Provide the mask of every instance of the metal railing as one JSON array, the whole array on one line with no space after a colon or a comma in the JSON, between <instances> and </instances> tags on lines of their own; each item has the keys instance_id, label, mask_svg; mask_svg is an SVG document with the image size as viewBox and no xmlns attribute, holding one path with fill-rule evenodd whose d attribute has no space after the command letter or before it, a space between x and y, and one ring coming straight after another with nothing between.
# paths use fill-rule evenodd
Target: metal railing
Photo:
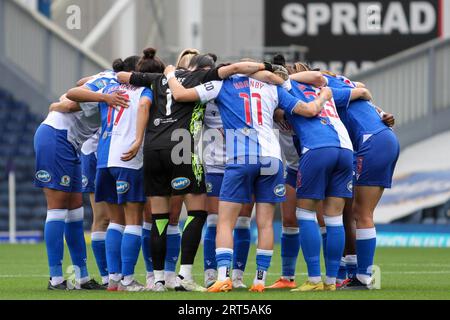
<instances>
[{"instance_id":1,"label":"metal railing","mask_svg":"<svg viewBox=\"0 0 450 320\"><path fill-rule=\"evenodd\" d=\"M385 110L396 115L397 123L397 130L403 147L421 140L445 130L450 130L450 39L437 39L377 62L374 68L356 75L354 79L365 83L372 92L376 104Z\"/></svg>"},{"instance_id":2,"label":"metal railing","mask_svg":"<svg viewBox=\"0 0 450 320\"><path fill-rule=\"evenodd\" d=\"M75 82L84 76L96 73L109 67L109 63L91 51L82 49L80 43L57 26L39 13L31 10L20 3L13 0L0 0L0 58L4 64L14 69L16 73L25 78L50 99L54 99L73 86Z\"/></svg>"}]
</instances>

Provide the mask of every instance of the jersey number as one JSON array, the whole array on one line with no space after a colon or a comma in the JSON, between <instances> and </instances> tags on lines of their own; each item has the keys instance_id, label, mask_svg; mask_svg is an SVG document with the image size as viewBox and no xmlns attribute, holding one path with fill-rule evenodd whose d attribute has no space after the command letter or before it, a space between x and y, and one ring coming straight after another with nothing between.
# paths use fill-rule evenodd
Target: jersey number
<instances>
[{"instance_id":1,"label":"jersey number","mask_svg":"<svg viewBox=\"0 0 450 320\"><path fill-rule=\"evenodd\" d=\"M252 112L251 108L253 104L253 103L250 102L255 102L257 107L257 115L258 125L262 126L263 125L262 104L262 99L260 94L258 93L252 93L251 96L252 101L250 101L250 97L249 94L245 93L241 93L239 94L240 98L244 99L245 117L245 121L247 125L251 125L252 123Z\"/></svg>"},{"instance_id":2,"label":"jersey number","mask_svg":"<svg viewBox=\"0 0 450 320\"><path fill-rule=\"evenodd\" d=\"M339 118L334 104L332 101L328 101L323 109L319 115L319 117L323 117L322 118L326 117L335 118ZM315 99L319 97L318 96L317 93L313 92L304 92L304 93L307 98L312 97Z\"/></svg>"},{"instance_id":3,"label":"jersey number","mask_svg":"<svg viewBox=\"0 0 450 320\"><path fill-rule=\"evenodd\" d=\"M172 94L170 89L167 89L166 94L167 94L166 98L167 102L166 107L166 116L170 116L172 112L171 108L172 106Z\"/></svg>"},{"instance_id":4,"label":"jersey number","mask_svg":"<svg viewBox=\"0 0 450 320\"><path fill-rule=\"evenodd\" d=\"M111 124L113 115L113 112L115 108L112 106L108 106L107 123L108 128ZM119 112L115 119L114 124L114 126L117 126L125 110L125 108L124 107L120 107ZM124 97L129 100L129 96L126 94L125 93Z\"/></svg>"}]
</instances>

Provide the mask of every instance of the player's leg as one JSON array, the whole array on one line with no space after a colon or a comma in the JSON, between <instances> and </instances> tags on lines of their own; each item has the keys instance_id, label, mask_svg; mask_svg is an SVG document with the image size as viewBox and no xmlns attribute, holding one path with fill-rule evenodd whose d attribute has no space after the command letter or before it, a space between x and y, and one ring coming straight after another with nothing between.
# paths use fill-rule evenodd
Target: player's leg
<instances>
[{"instance_id":1,"label":"player's leg","mask_svg":"<svg viewBox=\"0 0 450 320\"><path fill-rule=\"evenodd\" d=\"M233 256L233 232L238 216L242 209L244 203L250 203L252 200L254 175L259 174L259 169L254 165L249 165L229 164L226 168L220 194L216 241L216 259L218 271L218 277L216 282L208 290L208 292L226 292L232 290L232 282L230 278L230 271L232 266Z\"/></svg>"},{"instance_id":2,"label":"player's leg","mask_svg":"<svg viewBox=\"0 0 450 320\"><path fill-rule=\"evenodd\" d=\"M273 219L275 207L275 204L271 203L256 203L256 222L258 229L258 244L256 254L256 273L250 291L257 292L264 292L268 270L270 266L273 253L273 244L274 240L273 227Z\"/></svg>"},{"instance_id":3,"label":"player's leg","mask_svg":"<svg viewBox=\"0 0 450 320\"><path fill-rule=\"evenodd\" d=\"M109 220L109 224L106 231L105 242L106 258L109 277L108 291L117 291L120 282L122 278L121 255L121 247L124 229L125 229L125 221L123 209L117 203L117 195L115 181L107 168L97 170L96 176L95 201L98 203L105 203L105 205Z\"/></svg>"},{"instance_id":4,"label":"player's leg","mask_svg":"<svg viewBox=\"0 0 450 320\"><path fill-rule=\"evenodd\" d=\"M295 278L296 264L300 247L299 229L296 216L296 205L297 201L296 196L296 189L297 171L288 168L285 181L286 195L286 201L281 204L282 220L281 250L282 270L281 276L273 285L268 287L271 289L282 289L287 288L292 289L296 287Z\"/></svg>"},{"instance_id":5,"label":"player's leg","mask_svg":"<svg viewBox=\"0 0 450 320\"><path fill-rule=\"evenodd\" d=\"M34 148L36 156L35 161L36 172L34 181L34 185L39 188L43 189L47 203L47 215L44 230L44 238L46 246L50 277L48 285L48 290L67 290L67 284L63 276L62 263L64 252L64 235L65 221L68 215L71 187L67 185L67 178L62 181L63 177L68 177L76 163L77 156L73 149L67 141L67 134L64 139L63 133L47 125L40 125L35 134L34 139ZM63 186L60 182L65 182Z\"/></svg>"},{"instance_id":6,"label":"player's leg","mask_svg":"<svg viewBox=\"0 0 450 320\"><path fill-rule=\"evenodd\" d=\"M166 291L164 272L166 254L167 232L167 228L169 223L170 201L171 189L170 185L173 167L169 152L151 150L147 150L144 154L144 178L146 196L150 198L152 217L153 223L151 235L151 254L153 265L155 280L155 286L154 291L159 292Z\"/></svg>"},{"instance_id":7,"label":"player's leg","mask_svg":"<svg viewBox=\"0 0 450 320\"><path fill-rule=\"evenodd\" d=\"M135 268L140 252L142 240L143 212L146 201L144 190L143 175L143 170L137 170L126 168L109 168L116 181L117 192L118 196L118 203L123 206L125 214L125 228L122 241L121 250L122 270L123 278L118 288L119 291L129 291L133 292L146 290L145 287L135 279Z\"/></svg>"},{"instance_id":8,"label":"player's leg","mask_svg":"<svg viewBox=\"0 0 450 320\"><path fill-rule=\"evenodd\" d=\"M93 211L93 222L91 232L91 244L94 255L100 275L102 278L102 285L107 286L109 279L107 267L106 252L105 244L106 234L107 229L109 224L108 208L105 202L97 203L95 201L95 193L89 194L91 206Z\"/></svg>"},{"instance_id":9,"label":"player's leg","mask_svg":"<svg viewBox=\"0 0 450 320\"><path fill-rule=\"evenodd\" d=\"M109 222L107 207L105 203L95 203L95 182L97 162L97 158L95 152L87 155L82 152L81 155L82 185L82 193L89 194L89 199L93 214L93 221L91 229L91 246L102 281L102 285L107 289L109 278L107 267L105 243L106 232Z\"/></svg>"},{"instance_id":10,"label":"player's leg","mask_svg":"<svg viewBox=\"0 0 450 320\"><path fill-rule=\"evenodd\" d=\"M307 151L300 159L299 170L297 180L297 210L296 214L300 231L300 243L305 261L307 266L308 276L308 281L293 291L318 291L323 290L323 284L321 276L320 257L321 246L322 240L319 226L317 220L317 213L320 203L325 197L325 192L329 174L334 166L335 162L333 155L328 148Z\"/></svg>"},{"instance_id":11,"label":"player's leg","mask_svg":"<svg viewBox=\"0 0 450 320\"><path fill-rule=\"evenodd\" d=\"M352 207L353 205L353 199L346 199L343 217L344 217L345 239L345 245L344 256L339 272L337 284L343 285L351 279L356 278L357 267L356 244L356 221L354 216ZM341 283L340 283L342 279L345 280Z\"/></svg>"},{"instance_id":12,"label":"player's leg","mask_svg":"<svg viewBox=\"0 0 450 320\"><path fill-rule=\"evenodd\" d=\"M70 197L70 194L65 192L44 188L44 192L47 202L47 215L44 230L44 237L47 253L50 276L48 288L52 290L60 289L65 291L66 287L66 282L63 275L62 264L64 252L64 236L65 220L69 210L60 208L67 208Z\"/></svg>"},{"instance_id":13,"label":"player's leg","mask_svg":"<svg viewBox=\"0 0 450 320\"><path fill-rule=\"evenodd\" d=\"M146 289L153 290L155 282L153 269L153 265L151 257L151 234L153 225L152 223L152 219L151 206L150 199L148 199L144 207L143 218L143 225L141 242L142 248L142 252L144 260L146 271Z\"/></svg>"},{"instance_id":14,"label":"player's leg","mask_svg":"<svg viewBox=\"0 0 450 320\"><path fill-rule=\"evenodd\" d=\"M355 186L355 195L353 203L353 211L356 217L356 241L358 265L357 278L362 284L369 285L371 281L371 268L373 264L376 246L376 231L373 219L373 213L383 193L384 189L383 187L359 186Z\"/></svg>"},{"instance_id":15,"label":"player's leg","mask_svg":"<svg viewBox=\"0 0 450 320\"><path fill-rule=\"evenodd\" d=\"M232 280L234 288L247 288L243 282L243 278L247 262L250 247L251 235L250 229L251 221L251 217L254 205L253 203L249 204L244 204L242 209L237 220L234 231L234 252L233 261Z\"/></svg>"},{"instance_id":16,"label":"player's leg","mask_svg":"<svg viewBox=\"0 0 450 320\"><path fill-rule=\"evenodd\" d=\"M372 136L361 145L356 156L356 174L353 207L353 213L356 220L356 247L358 267L357 277L345 285L343 288L348 289L366 289L371 288L372 272L372 267L374 259L376 244L376 230L374 225L373 216L374 211L382 195L385 188L390 188L392 183L392 178L397 160L399 155L399 143L394 133L390 130L386 130Z\"/></svg>"},{"instance_id":17,"label":"player's leg","mask_svg":"<svg viewBox=\"0 0 450 320\"><path fill-rule=\"evenodd\" d=\"M207 198L206 193L188 193L184 198L188 216L184 226L181 242L181 254L180 269L178 277L180 280L175 290L180 291L205 291L204 288L195 283L192 273L195 258L201 239L203 228L207 218L206 204ZM203 190L205 191L205 187L203 183Z\"/></svg>"},{"instance_id":18,"label":"player's leg","mask_svg":"<svg viewBox=\"0 0 450 320\"><path fill-rule=\"evenodd\" d=\"M336 164L333 170L330 174L329 182L327 186L326 193L327 197L324 202L324 219L327 231L326 260L326 271L325 290L336 290L336 282L344 251L345 247L345 231L343 223L343 212L345 204L345 199L351 199L352 195L353 173L353 153L349 150L336 148L337 156Z\"/></svg>"},{"instance_id":19,"label":"player's leg","mask_svg":"<svg viewBox=\"0 0 450 320\"><path fill-rule=\"evenodd\" d=\"M265 288L267 273L270 266L271 260L273 253L273 219L276 203L281 203L285 201L286 190L284 182L284 170L282 162L278 159L274 158L262 158L259 173L254 183L254 194L256 205L256 220L258 228L258 242L256 256L256 274L250 292L263 292Z\"/></svg>"},{"instance_id":20,"label":"player's leg","mask_svg":"<svg viewBox=\"0 0 450 320\"><path fill-rule=\"evenodd\" d=\"M175 289L176 285L176 268L180 253L181 245L181 234L179 226L179 218L181 213L183 202L183 196L172 196L170 199L169 219L169 223L167 227L167 246L165 260L164 276L165 280L165 284L168 289Z\"/></svg>"},{"instance_id":21,"label":"player's leg","mask_svg":"<svg viewBox=\"0 0 450 320\"><path fill-rule=\"evenodd\" d=\"M218 215L219 199L220 191L223 179L223 174L207 174L206 177L207 201L207 209L208 215L206 224L207 224L203 245L204 251L204 267L205 287L208 288L217 280L217 266L215 254L216 246L216 235Z\"/></svg>"}]
</instances>

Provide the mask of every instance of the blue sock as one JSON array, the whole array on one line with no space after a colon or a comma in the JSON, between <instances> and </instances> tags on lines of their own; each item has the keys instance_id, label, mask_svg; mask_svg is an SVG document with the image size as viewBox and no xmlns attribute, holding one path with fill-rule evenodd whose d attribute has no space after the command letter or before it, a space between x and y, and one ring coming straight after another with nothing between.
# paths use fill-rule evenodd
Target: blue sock
<instances>
[{"instance_id":1,"label":"blue sock","mask_svg":"<svg viewBox=\"0 0 450 320\"><path fill-rule=\"evenodd\" d=\"M66 242L68 246L72 261L73 265L79 269L80 274L78 276L78 270L76 270L76 279L86 279L89 275L87 270L86 261L87 259L86 244L84 236L83 219L84 221L84 210L82 207L77 209L68 211L65 227L65 236Z\"/></svg>"},{"instance_id":2,"label":"blue sock","mask_svg":"<svg viewBox=\"0 0 450 320\"><path fill-rule=\"evenodd\" d=\"M347 279L347 270L346 266L345 259L343 256L341 259L339 268L337 278L338 279L342 281Z\"/></svg>"},{"instance_id":3,"label":"blue sock","mask_svg":"<svg viewBox=\"0 0 450 320\"><path fill-rule=\"evenodd\" d=\"M106 255L105 241L106 237L106 232L92 232L91 237L91 244L92 248L99 272L102 277L106 277L108 275Z\"/></svg>"},{"instance_id":4,"label":"blue sock","mask_svg":"<svg viewBox=\"0 0 450 320\"><path fill-rule=\"evenodd\" d=\"M150 223L144 222L142 232L142 236L141 240L142 250L144 260L146 269L146 272L149 273L153 272L153 265L151 255L151 234L152 224Z\"/></svg>"},{"instance_id":5,"label":"blue sock","mask_svg":"<svg viewBox=\"0 0 450 320\"><path fill-rule=\"evenodd\" d=\"M221 281L225 280L226 278L230 277L230 271L232 263L233 255L233 250L228 248L217 248L216 251L216 257L218 272L218 280Z\"/></svg>"},{"instance_id":6,"label":"blue sock","mask_svg":"<svg viewBox=\"0 0 450 320\"><path fill-rule=\"evenodd\" d=\"M281 238L281 248L282 270L282 277L288 279L295 279L296 264L300 247L299 228L293 228L283 227L283 230Z\"/></svg>"},{"instance_id":7,"label":"blue sock","mask_svg":"<svg viewBox=\"0 0 450 320\"><path fill-rule=\"evenodd\" d=\"M255 277L254 282L254 284L261 284L265 285L266 278L267 276L267 272L269 268L271 263L271 259L273 254L273 250L269 250L257 249L256 256L256 262L257 268Z\"/></svg>"},{"instance_id":8,"label":"blue sock","mask_svg":"<svg viewBox=\"0 0 450 320\"><path fill-rule=\"evenodd\" d=\"M314 212L298 208L297 213L298 224L300 228L300 243L302 250L307 266L308 272L308 276L312 282L316 283L321 281L320 255L321 247L321 237L319 228L318 224L316 220L316 213Z\"/></svg>"},{"instance_id":9,"label":"blue sock","mask_svg":"<svg viewBox=\"0 0 450 320\"><path fill-rule=\"evenodd\" d=\"M238 270L245 271L246 264L247 262L250 245L250 237L251 239L250 226L251 218L247 217L238 217L236 225L234 231L234 249L233 266L233 270Z\"/></svg>"},{"instance_id":10,"label":"blue sock","mask_svg":"<svg viewBox=\"0 0 450 320\"><path fill-rule=\"evenodd\" d=\"M122 239L125 226L114 223L110 223L107 230L106 235L105 243L106 249L106 253L108 270L109 274L122 274L121 249Z\"/></svg>"},{"instance_id":11,"label":"blue sock","mask_svg":"<svg viewBox=\"0 0 450 320\"><path fill-rule=\"evenodd\" d=\"M207 218L207 226L204 238L204 270L213 269L217 269L216 255L215 251L216 247L215 243L217 224L218 214L209 214Z\"/></svg>"},{"instance_id":12,"label":"blue sock","mask_svg":"<svg viewBox=\"0 0 450 320\"><path fill-rule=\"evenodd\" d=\"M357 256L355 255L346 255L345 259L346 270L348 278L352 279L356 277L357 271Z\"/></svg>"},{"instance_id":13,"label":"blue sock","mask_svg":"<svg viewBox=\"0 0 450 320\"><path fill-rule=\"evenodd\" d=\"M368 279L372 274L371 266L373 265L374 258L376 247L376 228L369 228L367 229L357 229L356 234L357 258L357 263L358 269L357 276L360 281Z\"/></svg>"},{"instance_id":14,"label":"blue sock","mask_svg":"<svg viewBox=\"0 0 450 320\"><path fill-rule=\"evenodd\" d=\"M324 260L326 260L327 252L327 234L326 227L320 227L320 230L322 238L322 244L323 254Z\"/></svg>"},{"instance_id":15,"label":"blue sock","mask_svg":"<svg viewBox=\"0 0 450 320\"><path fill-rule=\"evenodd\" d=\"M67 209L54 209L47 211L47 216L44 231L44 237L47 251L48 263L49 267L50 277L63 277L62 264L64 252L64 237L65 221L68 211Z\"/></svg>"},{"instance_id":16,"label":"blue sock","mask_svg":"<svg viewBox=\"0 0 450 320\"><path fill-rule=\"evenodd\" d=\"M181 235L180 230L178 225L168 225L167 230L167 237L166 244L167 242L165 261L165 266L164 270L170 272L175 272L177 263L179 257L181 245Z\"/></svg>"},{"instance_id":17,"label":"blue sock","mask_svg":"<svg viewBox=\"0 0 450 320\"><path fill-rule=\"evenodd\" d=\"M142 226L138 225L127 225L125 228L122 240L121 250L122 266L122 273L124 277L134 275L135 268L139 255L141 246L142 230Z\"/></svg>"},{"instance_id":18,"label":"blue sock","mask_svg":"<svg viewBox=\"0 0 450 320\"><path fill-rule=\"evenodd\" d=\"M326 269L326 274L329 279L328 284L335 284L344 250L345 246L345 230L343 224L343 219L342 215L333 217L324 216L324 218L327 230L327 246Z\"/></svg>"}]
</instances>

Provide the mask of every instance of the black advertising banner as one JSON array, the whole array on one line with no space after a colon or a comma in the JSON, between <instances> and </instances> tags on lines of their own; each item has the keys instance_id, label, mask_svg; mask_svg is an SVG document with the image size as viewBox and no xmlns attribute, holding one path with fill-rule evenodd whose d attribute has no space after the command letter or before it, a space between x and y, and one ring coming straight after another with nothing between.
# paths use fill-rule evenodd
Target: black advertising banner
<instances>
[{"instance_id":1,"label":"black advertising banner","mask_svg":"<svg viewBox=\"0 0 450 320\"><path fill-rule=\"evenodd\" d=\"M325 0L313 1L291 0L265 0L265 46L277 46L302 45L310 48L307 57L308 61L320 67L342 74L350 74L370 66L376 61L440 36L442 31L442 10L443 0L415 1L341 1Z\"/></svg>"}]
</instances>

